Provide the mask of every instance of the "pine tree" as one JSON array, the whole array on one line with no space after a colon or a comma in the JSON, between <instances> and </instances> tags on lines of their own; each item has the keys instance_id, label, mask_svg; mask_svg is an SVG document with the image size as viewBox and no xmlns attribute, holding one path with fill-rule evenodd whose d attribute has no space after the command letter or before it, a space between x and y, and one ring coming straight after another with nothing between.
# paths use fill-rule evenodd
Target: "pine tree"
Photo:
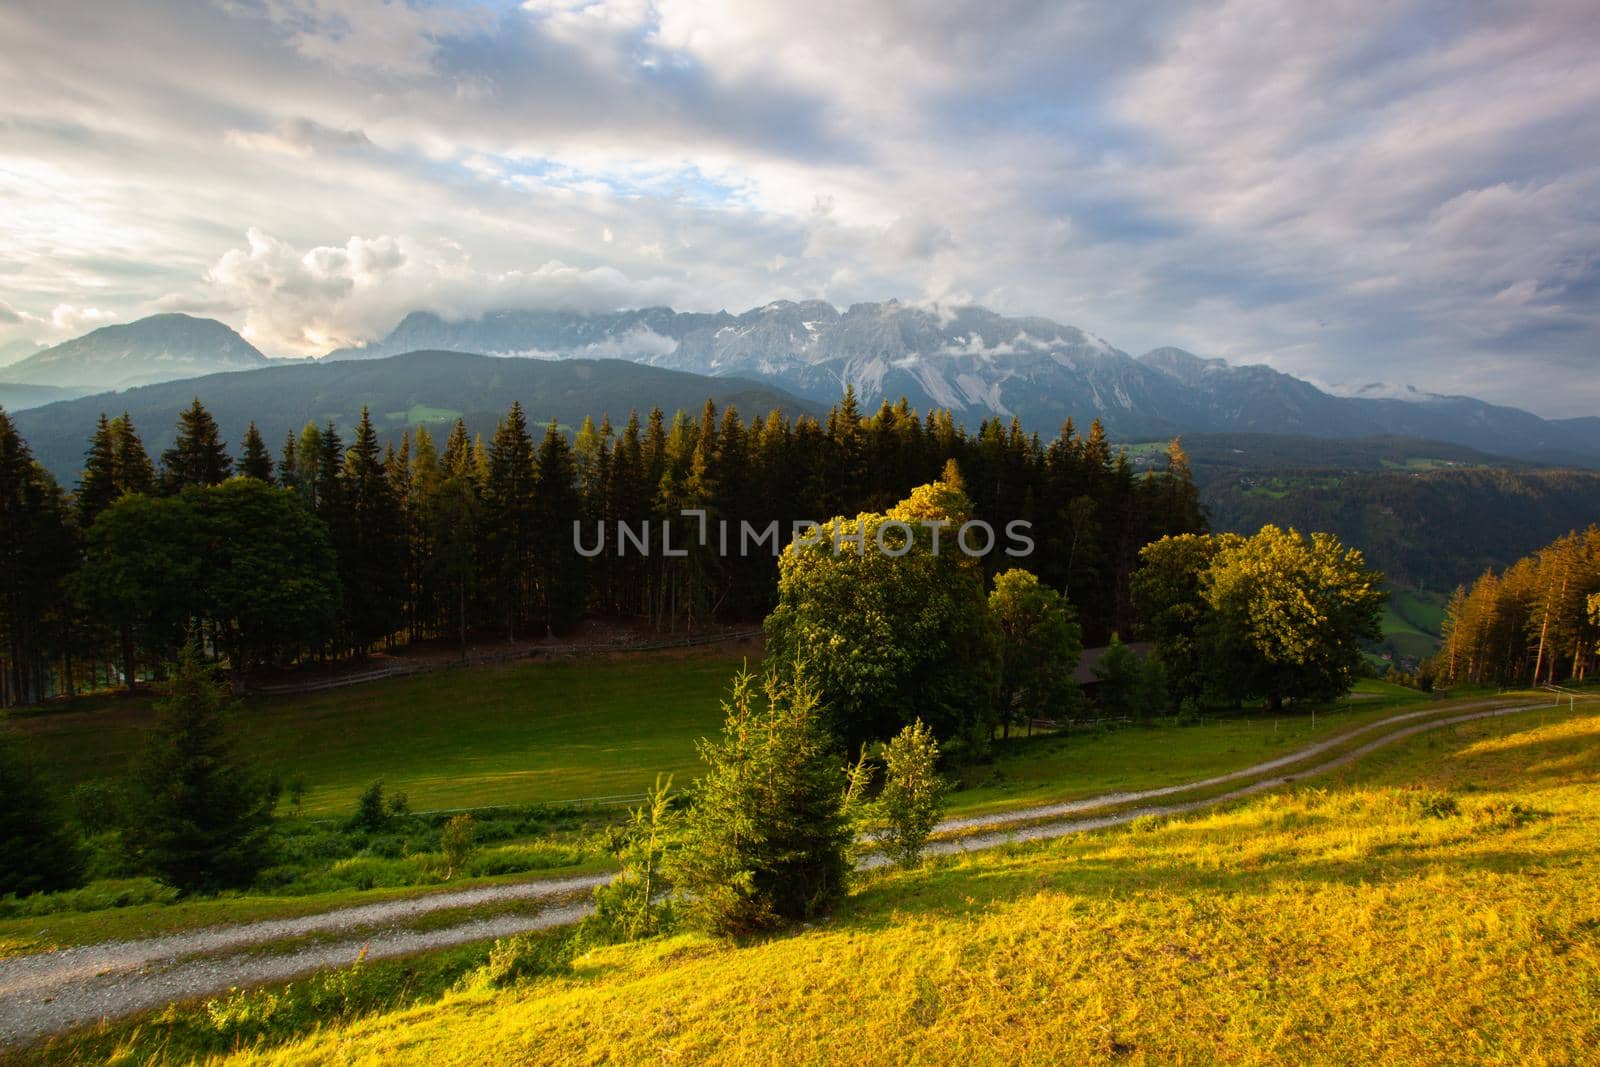
<instances>
[{"instance_id":1,"label":"pine tree","mask_svg":"<svg viewBox=\"0 0 1600 1067\"><path fill-rule=\"evenodd\" d=\"M285 439L281 449L277 470L279 484L288 490L295 491L299 489L299 476L297 456L297 438L291 431L286 433Z\"/></svg>"},{"instance_id":2,"label":"pine tree","mask_svg":"<svg viewBox=\"0 0 1600 1067\"><path fill-rule=\"evenodd\" d=\"M500 420L488 456L488 473L484 498L493 572L496 576L500 613L509 641L528 620L531 609L531 573L535 544L534 481L536 473L533 447L520 403L514 401L507 415Z\"/></svg>"},{"instance_id":3,"label":"pine tree","mask_svg":"<svg viewBox=\"0 0 1600 1067\"><path fill-rule=\"evenodd\" d=\"M340 558L340 576L344 588L346 625L357 653L364 653L372 644L400 629L405 584L404 521L384 464L380 461L378 440L367 409L363 407L355 438L345 458L342 482L344 518L334 542Z\"/></svg>"},{"instance_id":4,"label":"pine tree","mask_svg":"<svg viewBox=\"0 0 1600 1067\"><path fill-rule=\"evenodd\" d=\"M82 530L92 525L95 518L115 501L119 495L117 480L115 446L110 421L103 411L99 416L79 481L75 497L79 525Z\"/></svg>"},{"instance_id":5,"label":"pine tree","mask_svg":"<svg viewBox=\"0 0 1600 1067\"><path fill-rule=\"evenodd\" d=\"M189 486L206 486L219 484L230 476L233 464L220 437L216 422L195 396L191 406L180 415L177 440L162 456L162 488L169 493L176 493Z\"/></svg>"},{"instance_id":6,"label":"pine tree","mask_svg":"<svg viewBox=\"0 0 1600 1067\"><path fill-rule=\"evenodd\" d=\"M251 421L242 440L239 472L242 476L256 479L270 485L275 484L272 459L254 422Z\"/></svg>"},{"instance_id":7,"label":"pine tree","mask_svg":"<svg viewBox=\"0 0 1600 1067\"><path fill-rule=\"evenodd\" d=\"M533 485L534 562L538 592L547 636L566 629L580 617L586 605L588 582L586 562L573 548L572 534L573 524L580 520L582 505L573 455L565 436L552 419L540 446Z\"/></svg>"},{"instance_id":8,"label":"pine tree","mask_svg":"<svg viewBox=\"0 0 1600 1067\"><path fill-rule=\"evenodd\" d=\"M58 622L64 607L66 578L77 562L77 549L66 497L45 469L36 462L4 410L0 408L0 707L32 703L48 694L51 664L63 644Z\"/></svg>"},{"instance_id":9,"label":"pine tree","mask_svg":"<svg viewBox=\"0 0 1600 1067\"><path fill-rule=\"evenodd\" d=\"M823 913L845 893L852 836L843 808L846 779L831 738L824 727L816 693L803 679L788 689L769 678L763 702L754 699L750 674L737 677L730 699L724 703L725 725L720 742L702 741L698 747L707 772L696 784L694 803L686 815L683 845L668 873L675 886L687 893L690 916L715 936L743 937Z\"/></svg>"},{"instance_id":10,"label":"pine tree","mask_svg":"<svg viewBox=\"0 0 1600 1067\"><path fill-rule=\"evenodd\" d=\"M116 478L119 496L132 493L149 494L154 492L157 484L154 467L127 411L111 421L111 430L114 449Z\"/></svg>"},{"instance_id":11,"label":"pine tree","mask_svg":"<svg viewBox=\"0 0 1600 1067\"><path fill-rule=\"evenodd\" d=\"M42 776L23 751L21 739L0 735L0 818L0 897L70 889L83 883L85 864L81 846L68 826L57 801Z\"/></svg>"},{"instance_id":12,"label":"pine tree","mask_svg":"<svg viewBox=\"0 0 1600 1067\"><path fill-rule=\"evenodd\" d=\"M248 886L267 861L272 797L240 753L228 717L223 690L192 645L184 653L161 701L156 704L157 720L135 771L136 799L127 839L135 854L165 881L185 894Z\"/></svg>"}]
</instances>

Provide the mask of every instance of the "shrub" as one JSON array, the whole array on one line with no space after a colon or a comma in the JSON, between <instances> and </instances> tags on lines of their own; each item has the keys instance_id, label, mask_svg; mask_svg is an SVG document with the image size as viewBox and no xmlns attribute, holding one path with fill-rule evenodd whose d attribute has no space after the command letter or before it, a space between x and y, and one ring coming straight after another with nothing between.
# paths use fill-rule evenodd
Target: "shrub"
<instances>
[{"instance_id":1,"label":"shrub","mask_svg":"<svg viewBox=\"0 0 1600 1067\"><path fill-rule=\"evenodd\" d=\"M117 783L103 778L80 784L69 793L69 802L74 816L85 835L94 835L120 828L126 820L128 801L127 792Z\"/></svg>"},{"instance_id":2,"label":"shrub","mask_svg":"<svg viewBox=\"0 0 1600 1067\"><path fill-rule=\"evenodd\" d=\"M445 858L446 868L445 879L449 880L463 868L467 859L474 849L476 830L475 821L471 815L463 813L452 817L441 830L440 846Z\"/></svg>"},{"instance_id":3,"label":"shrub","mask_svg":"<svg viewBox=\"0 0 1600 1067\"><path fill-rule=\"evenodd\" d=\"M391 813L389 807L385 802L383 781L379 780L371 783L358 798L356 810L346 824L346 829L377 833L386 828L391 820Z\"/></svg>"},{"instance_id":4,"label":"shrub","mask_svg":"<svg viewBox=\"0 0 1600 1067\"><path fill-rule=\"evenodd\" d=\"M527 934L496 940L487 962L476 974L477 980L493 988L504 988L529 979L569 973L575 953L575 946L570 934Z\"/></svg>"},{"instance_id":5,"label":"shrub","mask_svg":"<svg viewBox=\"0 0 1600 1067\"><path fill-rule=\"evenodd\" d=\"M936 773L939 747L929 728L919 720L907 726L886 745L884 755L886 776L884 788L877 805L881 821L877 836L889 857L908 870L919 864L926 844L942 813L945 785Z\"/></svg>"},{"instance_id":6,"label":"shrub","mask_svg":"<svg viewBox=\"0 0 1600 1067\"><path fill-rule=\"evenodd\" d=\"M1460 811L1458 801L1450 794L1429 790L1420 790L1412 800L1420 816L1426 818L1448 818L1458 815Z\"/></svg>"},{"instance_id":7,"label":"shrub","mask_svg":"<svg viewBox=\"0 0 1600 1067\"><path fill-rule=\"evenodd\" d=\"M578 937L584 944L605 944L649 938L669 928L675 916L670 899L664 899L668 885L663 873L665 857L675 829L670 778L663 781L659 776L646 804L633 811L628 826L617 835L612 849L620 861L621 871L611 882L597 887L594 892L595 912L582 923Z\"/></svg>"}]
</instances>

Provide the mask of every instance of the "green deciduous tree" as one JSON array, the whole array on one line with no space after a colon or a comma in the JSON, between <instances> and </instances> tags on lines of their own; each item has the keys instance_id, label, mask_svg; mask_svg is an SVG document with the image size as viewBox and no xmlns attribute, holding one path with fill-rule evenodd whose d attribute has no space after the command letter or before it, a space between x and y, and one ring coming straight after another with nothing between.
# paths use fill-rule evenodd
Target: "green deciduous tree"
<instances>
[{"instance_id":1,"label":"green deciduous tree","mask_svg":"<svg viewBox=\"0 0 1600 1067\"><path fill-rule=\"evenodd\" d=\"M1346 691L1353 682L1363 640L1376 640L1381 636L1380 611L1386 598L1381 575L1368 569L1360 552L1343 546L1332 534L1314 533L1310 537L1268 525L1254 536L1223 546L1207 571L1202 590L1218 631L1241 645L1247 654L1226 667L1253 693L1265 696L1269 709L1277 709L1286 698L1326 699Z\"/></svg>"},{"instance_id":2,"label":"green deciduous tree","mask_svg":"<svg viewBox=\"0 0 1600 1067\"><path fill-rule=\"evenodd\" d=\"M1142 698L1146 695L1142 683L1142 671L1138 655L1120 640L1119 635L1113 633L1105 651L1093 667L1093 673L1097 681L1096 699L1104 715L1111 718L1140 719L1145 713L1141 705Z\"/></svg>"},{"instance_id":3,"label":"green deciduous tree","mask_svg":"<svg viewBox=\"0 0 1600 1067\"><path fill-rule=\"evenodd\" d=\"M790 684L768 676L764 703L754 698L752 677L744 672L735 681L720 742L702 741L698 747L707 771L695 784L681 848L668 872L675 886L687 893L689 915L703 928L717 936L745 936L820 914L846 892L851 832L843 810L845 775L820 710L817 692L802 674Z\"/></svg>"},{"instance_id":4,"label":"green deciduous tree","mask_svg":"<svg viewBox=\"0 0 1600 1067\"><path fill-rule=\"evenodd\" d=\"M779 603L766 622L769 668L788 676L804 661L826 706L833 733L852 752L868 741L886 739L919 717L943 739L958 739L969 754L986 746L996 720L999 650L977 561L962 554L956 544L957 529L971 516L971 504L958 486L942 481L921 486L886 515L868 513L823 524L812 540L796 539L780 557Z\"/></svg>"},{"instance_id":5,"label":"green deciduous tree","mask_svg":"<svg viewBox=\"0 0 1600 1067\"><path fill-rule=\"evenodd\" d=\"M1002 722L1007 732L1013 724L1025 724L1032 718L1066 719L1077 712L1082 703L1082 694L1072 677L1082 654L1081 633L1071 605L1059 593L1040 583L1032 573L1015 567L996 576L987 604L999 634L1001 662L999 707Z\"/></svg>"},{"instance_id":6,"label":"green deciduous tree","mask_svg":"<svg viewBox=\"0 0 1600 1067\"><path fill-rule=\"evenodd\" d=\"M131 848L163 881L188 894L248 885L267 861L272 798L266 785L237 749L222 688L192 646L186 647L162 699L156 704L157 720L135 770L136 796L126 839Z\"/></svg>"}]
</instances>

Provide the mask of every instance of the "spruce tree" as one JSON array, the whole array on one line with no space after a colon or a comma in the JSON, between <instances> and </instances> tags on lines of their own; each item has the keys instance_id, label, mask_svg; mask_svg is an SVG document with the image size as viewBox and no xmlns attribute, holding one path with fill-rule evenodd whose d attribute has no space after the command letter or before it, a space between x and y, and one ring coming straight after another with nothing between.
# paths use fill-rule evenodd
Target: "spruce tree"
<instances>
[{"instance_id":1,"label":"spruce tree","mask_svg":"<svg viewBox=\"0 0 1600 1067\"><path fill-rule=\"evenodd\" d=\"M743 937L821 914L846 893L852 833L844 812L845 775L832 738L824 728L816 692L802 677L788 688L769 678L763 700L756 700L749 673L740 674L724 707L726 719L720 742L701 741L699 748L707 772L696 784L693 803L686 816L683 844L668 873L673 884L687 893L690 917L715 936Z\"/></svg>"},{"instance_id":2,"label":"spruce tree","mask_svg":"<svg viewBox=\"0 0 1600 1067\"><path fill-rule=\"evenodd\" d=\"M278 481L285 489L293 491L299 489L299 481L297 455L297 440L295 434L291 431L286 433L285 439L281 449L277 469Z\"/></svg>"},{"instance_id":3,"label":"spruce tree","mask_svg":"<svg viewBox=\"0 0 1600 1067\"><path fill-rule=\"evenodd\" d=\"M75 496L79 527L84 530L91 526L95 518L115 501L118 495L115 448L111 425L103 411L99 416L96 428L85 456L85 462Z\"/></svg>"},{"instance_id":4,"label":"spruce tree","mask_svg":"<svg viewBox=\"0 0 1600 1067\"><path fill-rule=\"evenodd\" d=\"M404 520L384 463L380 461L376 432L364 406L354 441L345 457L343 477L343 520L335 540L345 598L346 625L357 652L365 652L374 642L399 630L405 586Z\"/></svg>"},{"instance_id":5,"label":"spruce tree","mask_svg":"<svg viewBox=\"0 0 1600 1067\"><path fill-rule=\"evenodd\" d=\"M153 493L157 483L154 467L129 414L125 411L110 424L114 449L116 478L119 497L130 493L147 494Z\"/></svg>"},{"instance_id":6,"label":"spruce tree","mask_svg":"<svg viewBox=\"0 0 1600 1067\"><path fill-rule=\"evenodd\" d=\"M239 473L246 477L253 478L271 485L275 483L271 456L254 422L250 421L241 443L241 454L239 464Z\"/></svg>"},{"instance_id":7,"label":"spruce tree","mask_svg":"<svg viewBox=\"0 0 1600 1067\"><path fill-rule=\"evenodd\" d=\"M196 396L191 406L180 415L177 440L162 456L162 488L169 493L176 493L189 486L206 486L219 484L231 475L233 464L220 437L216 422Z\"/></svg>"},{"instance_id":8,"label":"spruce tree","mask_svg":"<svg viewBox=\"0 0 1600 1067\"><path fill-rule=\"evenodd\" d=\"M84 856L76 836L66 823L56 798L23 750L21 740L0 734L0 811L0 897L63 890L83 884Z\"/></svg>"},{"instance_id":9,"label":"spruce tree","mask_svg":"<svg viewBox=\"0 0 1600 1067\"><path fill-rule=\"evenodd\" d=\"M222 687L192 644L184 651L162 699L156 704L157 720L135 770L136 799L127 839L136 855L163 880L186 894L247 886L267 862L272 800L268 789L238 751Z\"/></svg>"},{"instance_id":10,"label":"spruce tree","mask_svg":"<svg viewBox=\"0 0 1600 1067\"><path fill-rule=\"evenodd\" d=\"M485 493L485 513L493 571L496 578L500 612L508 639L513 640L530 615L531 566L535 547L534 480L536 472L533 445L520 404L514 401L507 415L499 422L488 456L488 474Z\"/></svg>"},{"instance_id":11,"label":"spruce tree","mask_svg":"<svg viewBox=\"0 0 1600 1067\"><path fill-rule=\"evenodd\" d=\"M571 448L556 422L552 420L540 445L533 484L534 530L533 559L544 623L547 635L566 629L580 617L586 605L588 582L586 561L574 551L572 536L573 523L581 518L582 503L577 484L577 471Z\"/></svg>"}]
</instances>

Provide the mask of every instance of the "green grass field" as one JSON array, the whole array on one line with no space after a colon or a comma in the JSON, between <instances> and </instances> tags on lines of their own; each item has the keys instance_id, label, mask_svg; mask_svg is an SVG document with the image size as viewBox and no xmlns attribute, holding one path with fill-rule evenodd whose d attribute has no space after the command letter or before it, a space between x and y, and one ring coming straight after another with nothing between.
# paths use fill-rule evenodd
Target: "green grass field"
<instances>
[{"instance_id":1,"label":"green grass field","mask_svg":"<svg viewBox=\"0 0 1600 1067\"><path fill-rule=\"evenodd\" d=\"M1329 778L1207 813L942 861L920 871L871 875L826 922L739 948L687 934L582 955L570 972L498 992L467 980L403 1002L408 1006L239 1047L221 998L203 1010L56 1042L46 1052L55 1061L187 1062L184 1041L206 1040L220 1063L413 1063L856 1062L1588 1063L1600 1039L1600 715L1545 710L1456 726L1395 745Z\"/></svg>"},{"instance_id":2,"label":"green grass field","mask_svg":"<svg viewBox=\"0 0 1600 1067\"><path fill-rule=\"evenodd\" d=\"M722 723L720 701L744 659L710 652L691 656L664 654L604 661L578 660L439 672L304 696L247 700L239 713L246 748L264 767L288 781L301 776L309 785L303 809L310 816L348 813L363 787L378 778L420 810L554 802L641 793L661 772L686 785L698 769L695 740L716 735ZM1366 699L1329 706L1315 723L1304 714L1269 718L1247 711L1197 727L1085 731L999 743L995 761L964 770L951 808L964 814L1131 787L1162 785L1244 766L1333 731L1369 721L1421 695L1379 682L1363 681L1357 689ZM97 697L91 711L55 713L19 719L43 763L65 786L119 775L126 767L152 717L147 701Z\"/></svg>"},{"instance_id":3,"label":"green grass field","mask_svg":"<svg viewBox=\"0 0 1600 1067\"><path fill-rule=\"evenodd\" d=\"M719 701L743 660L731 654L657 655L606 661L578 660L444 671L302 696L245 700L239 715L245 747L266 770L307 781L307 815L346 813L367 783L380 778L391 791L404 791L416 809L556 802L644 791L659 772L686 776L697 766L693 742L720 729ZM66 785L116 775L125 769L151 719L148 701L102 698L88 703L96 710L47 714L18 720L16 726L31 736L42 763Z\"/></svg>"}]
</instances>

